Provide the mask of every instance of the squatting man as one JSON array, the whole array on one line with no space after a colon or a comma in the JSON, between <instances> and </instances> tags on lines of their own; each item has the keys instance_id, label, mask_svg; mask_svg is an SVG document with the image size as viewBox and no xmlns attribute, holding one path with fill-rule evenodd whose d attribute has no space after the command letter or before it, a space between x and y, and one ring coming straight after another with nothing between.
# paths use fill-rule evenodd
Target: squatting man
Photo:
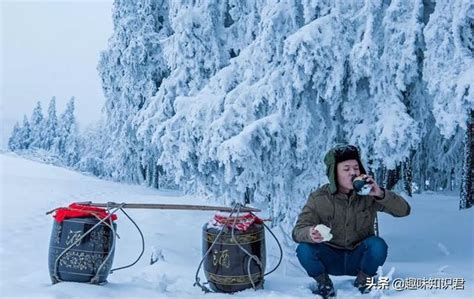
<instances>
[{"instance_id":1,"label":"squatting man","mask_svg":"<svg viewBox=\"0 0 474 299\"><path fill-rule=\"evenodd\" d=\"M327 175L329 179L329 184L324 185L310 195L298 218L292 233L293 240L299 244L296 251L299 261L310 277L314 278L317 283L317 289L313 292L325 298L335 296L335 290L329 275L339 276L344 275L356 276L353 284L362 294L370 292L367 283L367 278L375 276L379 266L383 265L386 259L388 247L383 239L375 235L374 224L376 214L379 210L399 218L410 214L410 206L402 197L395 193L380 187L371 175L367 175L362 164L358 147L351 145L337 145L325 155L324 162L327 168ZM354 191L353 181L355 177L362 177L370 191L367 195L360 195Z\"/></svg>"}]
</instances>

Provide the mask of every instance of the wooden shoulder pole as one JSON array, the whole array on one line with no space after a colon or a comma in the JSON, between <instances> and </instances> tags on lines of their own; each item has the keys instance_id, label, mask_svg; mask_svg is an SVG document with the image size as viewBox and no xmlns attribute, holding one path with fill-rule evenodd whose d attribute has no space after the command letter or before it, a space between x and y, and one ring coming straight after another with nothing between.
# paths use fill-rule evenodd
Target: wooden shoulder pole
<instances>
[{"instance_id":1,"label":"wooden shoulder pole","mask_svg":"<svg viewBox=\"0 0 474 299\"><path fill-rule=\"evenodd\" d=\"M187 210L210 211L217 211L228 212L235 211L235 209L230 207L218 206L196 205L174 204L156 204L134 203L125 203L122 208L135 209L155 209L178 210ZM110 203L81 202L77 204L85 205L89 205L99 207L107 207L112 208L117 207L121 205L121 203L110 202ZM256 208L246 207L241 207L239 212L260 212L261 210Z\"/></svg>"}]
</instances>

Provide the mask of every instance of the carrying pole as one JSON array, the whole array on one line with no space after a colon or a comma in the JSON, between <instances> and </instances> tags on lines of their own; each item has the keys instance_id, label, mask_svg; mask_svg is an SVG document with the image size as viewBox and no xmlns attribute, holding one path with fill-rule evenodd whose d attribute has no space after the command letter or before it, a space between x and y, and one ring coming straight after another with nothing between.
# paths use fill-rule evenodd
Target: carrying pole
<instances>
[{"instance_id":1,"label":"carrying pole","mask_svg":"<svg viewBox=\"0 0 474 299\"><path fill-rule=\"evenodd\" d=\"M192 205L178 204L156 204L134 203L117 203L113 202L103 203L93 203L95 202L80 202L77 204L85 205L89 205L99 207L112 208L116 207L121 206L126 209L155 209L178 210L192 210L207 211L211 211L232 212L233 208L221 206ZM240 212L260 212L261 210L256 208L246 207L241 207Z\"/></svg>"}]
</instances>

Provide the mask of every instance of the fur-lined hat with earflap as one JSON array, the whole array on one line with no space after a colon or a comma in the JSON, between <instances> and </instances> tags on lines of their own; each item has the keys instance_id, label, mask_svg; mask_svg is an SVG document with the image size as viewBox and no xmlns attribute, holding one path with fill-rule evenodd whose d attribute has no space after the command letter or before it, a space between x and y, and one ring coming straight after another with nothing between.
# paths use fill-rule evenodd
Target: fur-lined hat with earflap
<instances>
[{"instance_id":1,"label":"fur-lined hat with earflap","mask_svg":"<svg viewBox=\"0 0 474 299\"><path fill-rule=\"evenodd\" d=\"M359 165L359 169L361 174L366 174L365 168L363 166L360 157L360 151L357 146L346 144L338 144L327 152L324 159L324 162L327 168L326 173L328 177L330 186L330 192L333 194L337 193L337 169L336 165L341 162L353 159L357 161Z\"/></svg>"}]
</instances>

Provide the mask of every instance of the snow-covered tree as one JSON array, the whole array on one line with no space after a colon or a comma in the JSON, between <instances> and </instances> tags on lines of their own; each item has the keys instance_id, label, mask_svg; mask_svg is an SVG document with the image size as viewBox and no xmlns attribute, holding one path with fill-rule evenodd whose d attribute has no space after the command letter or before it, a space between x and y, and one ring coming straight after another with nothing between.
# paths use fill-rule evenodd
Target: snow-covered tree
<instances>
[{"instance_id":1,"label":"snow-covered tree","mask_svg":"<svg viewBox=\"0 0 474 299\"><path fill-rule=\"evenodd\" d=\"M64 161L68 166L73 166L77 163L79 159L79 155L78 132L77 125L74 113L75 107L74 103L75 99L73 96L68 103L65 110L61 115L59 120L58 129L58 140L55 146L57 147L57 152Z\"/></svg>"},{"instance_id":2,"label":"snow-covered tree","mask_svg":"<svg viewBox=\"0 0 474 299\"><path fill-rule=\"evenodd\" d=\"M151 100L139 117L137 123L140 124L138 135L143 142L153 147L147 152L153 152L155 157L154 164L158 163L158 168L175 176L175 168L162 167L162 164L166 164L167 158L161 155L173 154L163 150L164 135L168 125L167 121L175 115L175 100L180 96L187 96L197 93L219 69L228 64L229 58L240 50L241 43L238 39L234 41L234 45L230 45L231 41L226 39L224 33L232 27L229 14L224 14L226 7L226 3L222 1L208 1L198 2L191 6L187 1L170 1L169 19L170 27L173 33L168 39L163 42L163 54L170 72L163 81L155 96Z\"/></svg>"},{"instance_id":3,"label":"snow-covered tree","mask_svg":"<svg viewBox=\"0 0 474 299\"><path fill-rule=\"evenodd\" d=\"M22 148L22 141L20 136L21 132L21 130L20 126L18 122L16 122L14 126L11 134L8 141L8 147L11 151L15 151Z\"/></svg>"},{"instance_id":4,"label":"snow-covered tree","mask_svg":"<svg viewBox=\"0 0 474 299\"><path fill-rule=\"evenodd\" d=\"M149 99L156 93L168 71L167 65L163 60L161 41L169 35L168 11L169 7L167 1L151 1L147 0L133 1L119 1L114 2L113 22L114 26L114 35L110 38L108 49L102 53L98 67L106 100L105 109L107 120L106 130L113 136L109 145L111 154L107 162L113 170L112 177L123 180L135 182L149 181L148 173L156 164L157 158L147 149L148 143L138 140L136 132L140 121L135 120L138 114L144 107Z\"/></svg>"},{"instance_id":5,"label":"snow-covered tree","mask_svg":"<svg viewBox=\"0 0 474 299\"><path fill-rule=\"evenodd\" d=\"M469 91L474 81L474 69L472 24L473 18L470 12L470 5L465 1L438 1L434 2L424 1L423 20L426 25L423 29L422 41L419 47L421 51L419 58L423 81L410 89L416 89L410 109L415 112L415 119L418 120L422 138L413 156L414 182L418 184L419 191L460 188L462 164L459 159L463 152L463 137L465 133L469 108L474 106L474 98Z\"/></svg>"},{"instance_id":6,"label":"snow-covered tree","mask_svg":"<svg viewBox=\"0 0 474 299\"><path fill-rule=\"evenodd\" d=\"M49 151L57 151L53 147L58 141L58 121L56 113L56 98L53 96L49 104L48 111L48 115L45 122L45 128L44 135L43 144L42 148Z\"/></svg>"},{"instance_id":7,"label":"snow-covered tree","mask_svg":"<svg viewBox=\"0 0 474 299\"><path fill-rule=\"evenodd\" d=\"M30 130L31 128L30 136L31 140L30 147L32 149L37 149L42 148L43 144L44 137L45 125L44 117L42 111L41 103L38 101L32 113L30 120Z\"/></svg>"},{"instance_id":8,"label":"snow-covered tree","mask_svg":"<svg viewBox=\"0 0 474 299\"><path fill-rule=\"evenodd\" d=\"M426 46L423 74L429 91L433 99L433 114L435 118L437 127L444 136L449 137L455 134L457 125L465 129L470 110L474 109L474 65L474 41L473 26L474 20L472 1L457 1L441 0L436 2L435 8L424 31Z\"/></svg>"},{"instance_id":9,"label":"snow-covered tree","mask_svg":"<svg viewBox=\"0 0 474 299\"><path fill-rule=\"evenodd\" d=\"M464 142L465 146L464 151L461 191L460 209L466 209L474 206L474 153L474 110L470 110L470 118L468 122L468 130L466 130Z\"/></svg>"},{"instance_id":10,"label":"snow-covered tree","mask_svg":"<svg viewBox=\"0 0 474 299\"><path fill-rule=\"evenodd\" d=\"M24 150L29 148L31 143L31 131L30 124L26 115L24 115L23 121L18 134L19 134L18 139L20 143L20 145L19 149L23 149Z\"/></svg>"},{"instance_id":11,"label":"snow-covered tree","mask_svg":"<svg viewBox=\"0 0 474 299\"><path fill-rule=\"evenodd\" d=\"M110 151L109 147L103 145L110 144L112 136L108 135L106 126L103 120L90 125L82 132L79 142L80 152L80 159L77 165L78 169L82 171L91 173L99 177L109 177L112 171L106 168L108 164L107 161Z\"/></svg>"}]
</instances>

